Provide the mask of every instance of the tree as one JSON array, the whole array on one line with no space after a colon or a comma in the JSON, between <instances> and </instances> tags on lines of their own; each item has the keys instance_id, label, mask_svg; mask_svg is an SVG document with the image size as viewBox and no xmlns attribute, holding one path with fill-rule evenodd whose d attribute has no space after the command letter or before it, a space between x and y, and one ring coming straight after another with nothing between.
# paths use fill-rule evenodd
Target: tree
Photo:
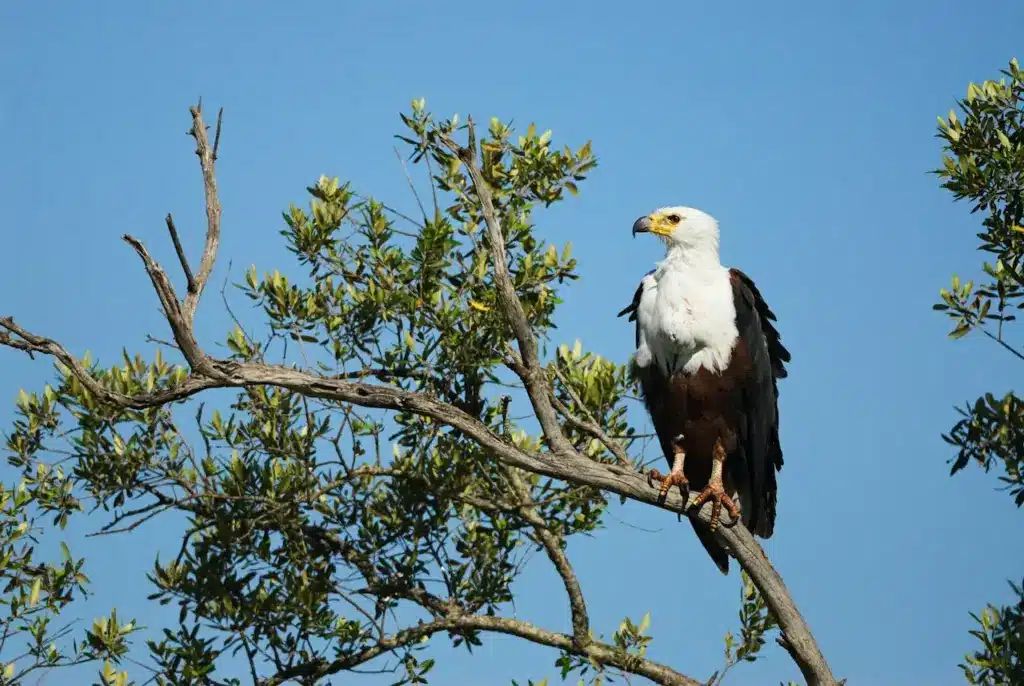
<instances>
[{"instance_id":1,"label":"tree","mask_svg":"<svg viewBox=\"0 0 1024 686\"><path fill-rule=\"evenodd\" d=\"M992 255L992 262L984 261L980 285L953 277L950 288L940 290L942 302L933 306L951 317L955 326L949 335L957 339L977 330L1019 362L1024 359L1021 347L1008 338L1016 310L1024 309L1024 82L1024 73L1014 58L1000 80L969 84L966 99L957 101L963 120L951 109L947 118L939 117L939 137L944 141L942 167L935 171L956 200L969 200L972 212L983 212L979 249ZM961 418L943 438L959 450L950 470L953 475L973 462L986 471L1002 467L1000 479L1018 507L1024 504L1024 403L1012 390L998 397L990 392L958 409ZM974 618L979 627L970 633L982 644L960 665L969 684L1024 684L1024 592L1021 585L1009 584L1017 600L1006 606L989 605Z\"/></svg>"},{"instance_id":2,"label":"tree","mask_svg":"<svg viewBox=\"0 0 1024 686\"><path fill-rule=\"evenodd\" d=\"M636 674L660 684L698 684L680 671L646 658L646 620L625 620L607 641L589 621L586 602L565 549L568 538L597 530L612 495L683 513L687 504L675 493L662 500L629 455L637 436L625 419L632 382L624 366L550 338L562 284L577 277L570 246L555 246L535 234L531 214L574 193L597 162L589 146L557 148L531 125L521 137L496 118L479 140L473 121L435 120L420 99L402 119L411 161L427 168L431 193L412 218L327 176L308 188L309 208L289 207L282 233L306 275L297 279L251 267L238 287L265 315L268 329L263 337L237 326L227 335L228 358L208 356L194 332L193 319L217 259L221 213L215 175L222 116L211 139L200 106L191 108L192 130L204 183L207 223L202 259L194 272L170 214L165 220L183 272L185 298L139 239L124 235L147 271L174 339L162 347L183 364L124 353L122 364L104 368L8 318L0 318L0 345L56 359L57 379L37 393L22 393L7 447L24 480L3 513L9 526L3 554L44 529L34 518L53 516L58 525L88 506L105 514L104 532L125 534L151 518L177 512L188 517L178 556L152 565L153 601L180 606L180 622L147 643L157 684L241 683L216 675L221 655L245 655L253 684L324 683L325 677L371 664L396 670L396 683L425 683L434 661L424 653L432 637L471 648L485 631L502 633L554 648L563 678L572 673L599 684L615 673ZM33 648L62 642L48 624L84 577L69 551L62 568L32 561L32 548L22 544L11 579L5 635L33 649L7 666L2 684L20 683L32 669L102 658L102 683L128 683L120 667L135 626L112 615L96 625L82 646ZM742 524L717 530L744 570L740 642L728 636L725 671L740 661L753 661L773 628L811 685L836 683L784 583ZM560 577L571 613L571 630L562 633L503 615L512 600L511 586L530 547L543 552ZM217 389L231 389L235 399L226 407L209 409ZM689 515L710 521L710 507ZM67 472L54 462L71 454Z\"/></svg>"}]
</instances>

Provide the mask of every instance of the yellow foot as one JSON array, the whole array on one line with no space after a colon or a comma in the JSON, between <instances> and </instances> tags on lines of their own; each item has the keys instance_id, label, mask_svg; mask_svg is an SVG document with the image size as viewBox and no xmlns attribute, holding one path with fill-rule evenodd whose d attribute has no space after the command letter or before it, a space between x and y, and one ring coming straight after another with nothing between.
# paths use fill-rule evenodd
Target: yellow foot
<instances>
[{"instance_id":1,"label":"yellow foot","mask_svg":"<svg viewBox=\"0 0 1024 686\"><path fill-rule=\"evenodd\" d=\"M677 470L673 470L667 475L663 475L656 469L652 469L648 474L648 482L653 486L653 481L658 481L662 483L659 489L659 499L664 499L670 489L673 485L678 485L684 501L688 499L689 487L688 481L681 469Z\"/></svg>"},{"instance_id":2,"label":"yellow foot","mask_svg":"<svg viewBox=\"0 0 1024 686\"><path fill-rule=\"evenodd\" d=\"M698 511L705 502L712 501L712 513L710 526L711 531L715 531L719 525L721 509L724 504L732 519L732 523L739 521L740 513L739 508L725 492L721 480L712 479L710 483L702 491L694 501L693 505L694 511Z\"/></svg>"}]
</instances>

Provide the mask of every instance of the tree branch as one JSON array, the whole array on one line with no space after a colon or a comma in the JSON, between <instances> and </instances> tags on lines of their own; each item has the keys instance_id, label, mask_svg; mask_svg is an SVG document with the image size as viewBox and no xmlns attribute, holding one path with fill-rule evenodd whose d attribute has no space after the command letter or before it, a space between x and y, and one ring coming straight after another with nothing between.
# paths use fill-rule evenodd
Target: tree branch
<instances>
[{"instance_id":1,"label":"tree branch","mask_svg":"<svg viewBox=\"0 0 1024 686\"><path fill-rule=\"evenodd\" d=\"M165 315L179 349L193 370L207 377L218 377L217 373L195 339L191 320L183 310L173 286L162 267L152 259L145 247L140 241L126 233L121 238L134 248L144 265L163 307Z\"/></svg>"},{"instance_id":2,"label":"tree branch","mask_svg":"<svg viewBox=\"0 0 1024 686\"><path fill-rule=\"evenodd\" d=\"M586 604L578 579L562 546L563 538L552 531L545 520L537 513L536 509L531 503L532 499L529 489L517 473L509 468L504 471L519 499L523 504L520 510L521 515L533 528L537 539L543 547L561 579L568 595L572 619L573 637L576 647L582 649L592 641Z\"/></svg>"},{"instance_id":3,"label":"tree branch","mask_svg":"<svg viewBox=\"0 0 1024 686\"><path fill-rule=\"evenodd\" d=\"M195 280L182 246L172 215L168 213L165 218L165 221L182 268L186 278L188 293L194 292L196 287Z\"/></svg>"},{"instance_id":4,"label":"tree branch","mask_svg":"<svg viewBox=\"0 0 1024 686\"><path fill-rule=\"evenodd\" d=\"M211 149L207 133L207 128L202 118L201 105L189 108L194 122L189 133L195 140L197 145L196 154L199 159L203 177L207 222L207 230L204 248L195 282L195 290L190 290L183 304L182 313L187 323L191 326L199 300L213 270L219 246L220 234L221 208L219 200L215 175L215 160L219 151L216 147ZM218 148L221 131L223 107L218 115L215 139Z\"/></svg>"},{"instance_id":5,"label":"tree branch","mask_svg":"<svg viewBox=\"0 0 1024 686\"><path fill-rule=\"evenodd\" d=\"M202 119L201 104L190 108L193 123L189 133L195 140L197 145L196 154L199 159L203 177L207 220L206 238L198 275L193 277L170 214L165 220L188 283L188 291L183 303L179 298L161 266L152 259L142 242L128 234L123 235L123 240L133 247L142 260L154 286L177 344L191 367L207 377L216 378L217 374L195 339L192 327L199 300L213 270L219 245L221 208L219 203L214 166L217 153L210 147L206 125ZM219 145L223 109L217 121L216 139Z\"/></svg>"},{"instance_id":6,"label":"tree branch","mask_svg":"<svg viewBox=\"0 0 1024 686\"><path fill-rule=\"evenodd\" d=\"M521 449L497 434L473 416L426 393L323 376L282 366L214 359L205 355L195 339L192 324L199 298L213 268L220 237L220 209L214 176L214 159L199 107L192 107L193 134L203 173L208 225L206 241L194 292L190 292L181 306L167 275L136 238L123 236L143 260L175 338L193 373L173 388L132 396L109 390L85 366L56 341L27 332L10 317L0 317L0 345L27 352L51 355L69 369L98 401L124 408L143 409L183 400L211 388L237 388L260 385L281 387L305 396L371 408L409 411L461 431L504 465L576 484L596 488L678 513L686 513L710 524L710 503L695 513L674 489L662 501L644 476L627 467L597 463L576 451L563 432L551 401L548 379L539 363L536 341L516 293L506 263L504 239L489 190L476 162L476 137L470 121L468 148L461 148L445 136L444 143L466 163L483 208L493 259L500 306L515 334L522 359L519 371L552 452L534 452ZM715 533L754 581L777 620L793 656L810 686L832 686L837 683L781 578L743 523L725 521ZM575 638L553 633L512 620L472 615L448 616L437 631L450 627L507 633L566 650L573 649ZM667 684L697 684L661 666L646 662L649 673L635 672ZM620 655L607 645L591 643L581 653L617 667Z\"/></svg>"},{"instance_id":7,"label":"tree branch","mask_svg":"<svg viewBox=\"0 0 1024 686\"><path fill-rule=\"evenodd\" d=\"M506 634L589 658L601 664L646 677L655 683L667 686L701 686L700 682L683 675L664 665L647 659L624 655L613 646L595 641L581 649L574 646L573 637L543 629L525 621L474 614L466 615L455 612L447 616L401 631L391 638L386 638L353 655L330 662L316 661L294 666L262 682L261 686L278 686L292 679L305 678L314 682L324 677L365 663L383 654L412 644L424 638L443 631L471 630Z\"/></svg>"},{"instance_id":8,"label":"tree branch","mask_svg":"<svg viewBox=\"0 0 1024 686\"><path fill-rule=\"evenodd\" d=\"M580 430L599 440L612 454L619 465L633 470L634 466L625 448L620 442L609 437L583 403L581 398L571 387L557 366L552 365L553 372L561 382L567 393L586 415L586 419L581 419L572 414L568 408L552 393L551 398L555 408L566 420Z\"/></svg>"},{"instance_id":9,"label":"tree branch","mask_svg":"<svg viewBox=\"0 0 1024 686\"><path fill-rule=\"evenodd\" d=\"M512 330L517 341L523 367L515 369L522 380L546 439L555 453L570 454L576 452L562 430L549 397L546 376L540 364L536 339L516 292L507 264L505 238L493 202L493 195L482 173L477 161L475 126L471 117L467 119L468 137L467 147L462 147L445 134L439 138L465 165L480 203L487 230L488 242L493 263L498 305Z\"/></svg>"},{"instance_id":10,"label":"tree branch","mask_svg":"<svg viewBox=\"0 0 1024 686\"><path fill-rule=\"evenodd\" d=\"M225 387L229 385L194 374L187 377L183 383L174 387L136 396L131 396L112 391L101 384L80 361L54 340L30 333L15 323L12 317L0 317L0 345L23 351L32 356L36 353L48 355L54 358L71 372L95 398L110 405L132 409L143 409L160 406L185 399L211 388Z\"/></svg>"},{"instance_id":11,"label":"tree branch","mask_svg":"<svg viewBox=\"0 0 1024 686\"><path fill-rule=\"evenodd\" d=\"M711 504L707 503L696 513L674 489L663 500L642 474L619 466L597 463L574 451L570 455L526 451L503 439L474 417L427 394L390 387L322 377L304 371L273 365L206 359L219 376L210 380L196 371L177 388L128 397L104 388L60 345L50 340L30 334L14 324L10 318L0 318L0 326L19 336L21 340L11 340L9 334L0 335L0 344L22 350L51 354L70 368L98 399L127 408L143 409L187 398L209 388L239 387L262 385L282 387L306 396L371 408L410 411L461 431L505 465L572 483L594 487L640 502L696 517L710 525ZM724 521L715 533L754 581L775 616L810 686L833 686L836 682L807 625L793 601L785 584L749 531L739 522Z\"/></svg>"}]
</instances>

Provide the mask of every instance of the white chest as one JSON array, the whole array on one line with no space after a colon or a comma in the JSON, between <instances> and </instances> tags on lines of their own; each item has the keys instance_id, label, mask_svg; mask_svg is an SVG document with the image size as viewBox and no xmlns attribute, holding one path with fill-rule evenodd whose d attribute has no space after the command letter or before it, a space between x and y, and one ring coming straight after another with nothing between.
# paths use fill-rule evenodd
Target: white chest
<instances>
[{"instance_id":1,"label":"white chest","mask_svg":"<svg viewBox=\"0 0 1024 686\"><path fill-rule=\"evenodd\" d=\"M637 315L640 339L635 362L642 367L656 363L666 375L678 372L693 374L702 367L714 372L722 371L729 362L738 334L735 322L735 304L728 270L720 266L702 269L675 266L671 264L664 264L645 280Z\"/></svg>"}]
</instances>

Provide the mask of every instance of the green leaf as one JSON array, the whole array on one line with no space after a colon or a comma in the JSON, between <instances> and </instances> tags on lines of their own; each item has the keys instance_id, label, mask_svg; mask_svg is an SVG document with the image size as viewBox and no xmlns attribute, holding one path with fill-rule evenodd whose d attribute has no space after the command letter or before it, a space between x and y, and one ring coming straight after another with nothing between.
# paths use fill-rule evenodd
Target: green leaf
<instances>
[{"instance_id":1,"label":"green leaf","mask_svg":"<svg viewBox=\"0 0 1024 686\"><path fill-rule=\"evenodd\" d=\"M970 327L966 325L960 325L948 334L949 338L956 339L961 338L970 332Z\"/></svg>"}]
</instances>

